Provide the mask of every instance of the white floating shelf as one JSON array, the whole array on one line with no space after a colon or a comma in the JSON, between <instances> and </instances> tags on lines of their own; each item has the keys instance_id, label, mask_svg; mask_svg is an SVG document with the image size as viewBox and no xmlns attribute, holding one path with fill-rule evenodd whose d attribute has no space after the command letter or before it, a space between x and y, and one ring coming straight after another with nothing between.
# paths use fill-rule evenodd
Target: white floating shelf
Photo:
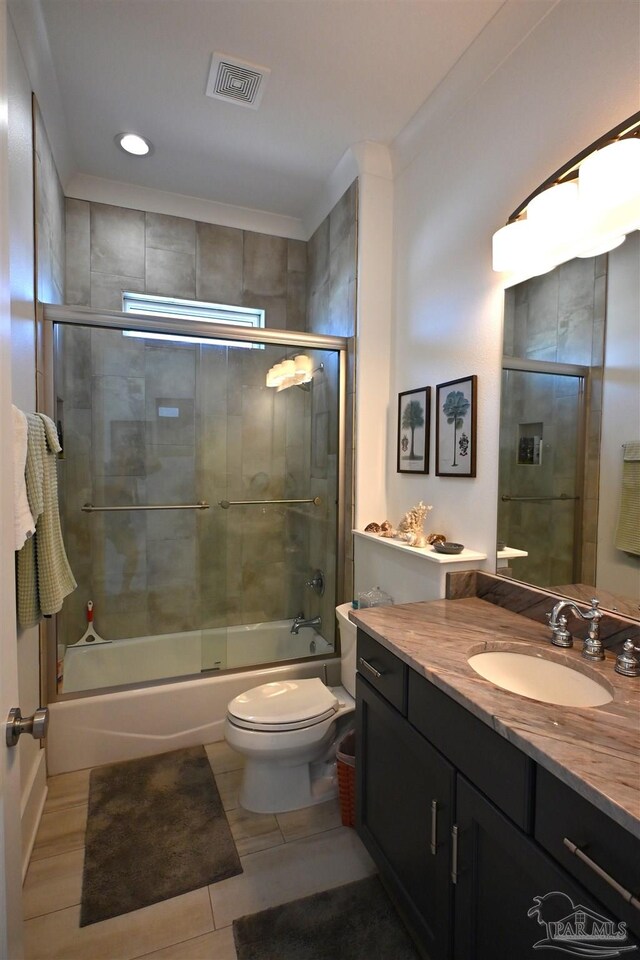
<instances>
[{"instance_id":1,"label":"white floating shelf","mask_svg":"<svg viewBox=\"0 0 640 960\"><path fill-rule=\"evenodd\" d=\"M507 546L501 550L497 551L497 559L500 560L527 557L529 552Z\"/></svg>"},{"instance_id":2,"label":"white floating shelf","mask_svg":"<svg viewBox=\"0 0 640 960\"><path fill-rule=\"evenodd\" d=\"M421 548L414 547L395 539L385 538L373 533L368 533L363 531L353 530L353 535L367 540L374 541L386 547L402 551L416 557L438 564L447 564L474 561L482 561L487 559L487 555L465 547L460 554L443 554L436 552L431 545ZM517 555L525 555L520 553Z\"/></svg>"}]
</instances>

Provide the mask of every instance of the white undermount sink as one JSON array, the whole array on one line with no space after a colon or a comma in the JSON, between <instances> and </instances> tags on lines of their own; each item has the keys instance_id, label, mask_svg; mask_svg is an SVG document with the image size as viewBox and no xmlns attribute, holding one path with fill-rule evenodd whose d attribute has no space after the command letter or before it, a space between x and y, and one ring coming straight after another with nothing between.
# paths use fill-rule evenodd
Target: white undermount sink
<instances>
[{"instance_id":1,"label":"white undermount sink","mask_svg":"<svg viewBox=\"0 0 640 960\"><path fill-rule=\"evenodd\" d=\"M467 661L474 671L497 686L522 696L551 704L580 707L595 707L611 702L613 698L607 687L578 670L538 655L529 655L512 651L486 650L470 656Z\"/></svg>"}]
</instances>

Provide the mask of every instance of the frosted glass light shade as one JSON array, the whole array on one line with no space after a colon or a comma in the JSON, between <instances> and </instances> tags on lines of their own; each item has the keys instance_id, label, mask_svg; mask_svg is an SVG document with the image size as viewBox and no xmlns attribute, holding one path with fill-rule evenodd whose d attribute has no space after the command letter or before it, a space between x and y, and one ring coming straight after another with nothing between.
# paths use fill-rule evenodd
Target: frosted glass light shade
<instances>
[{"instance_id":1,"label":"frosted glass light shade","mask_svg":"<svg viewBox=\"0 0 640 960\"><path fill-rule=\"evenodd\" d=\"M564 233L568 232L570 223L576 219L578 214L578 185L576 181L567 181L553 186L543 191L531 200L527 207L527 220L536 227L542 229L559 229Z\"/></svg>"},{"instance_id":2,"label":"frosted glass light shade","mask_svg":"<svg viewBox=\"0 0 640 960\"><path fill-rule=\"evenodd\" d=\"M275 388L281 383L284 378L282 369L283 365L282 363L277 363L271 367L266 376L266 386Z\"/></svg>"},{"instance_id":3,"label":"frosted glass light shade","mask_svg":"<svg viewBox=\"0 0 640 960\"><path fill-rule=\"evenodd\" d=\"M313 362L310 356L302 354L294 357L296 379L301 383L307 383L311 381L313 369Z\"/></svg>"},{"instance_id":4,"label":"frosted glass light shade","mask_svg":"<svg viewBox=\"0 0 640 960\"><path fill-rule=\"evenodd\" d=\"M575 254L577 242L581 229L578 186L576 180L553 185L532 199L527 207L527 219L534 233L537 250L536 259L538 263L550 263L555 266L572 258Z\"/></svg>"},{"instance_id":5,"label":"frosted glass light shade","mask_svg":"<svg viewBox=\"0 0 640 960\"><path fill-rule=\"evenodd\" d=\"M280 362L271 367L266 376L266 386L275 388L280 391L289 387L311 382L313 374L313 363L311 358L301 353L293 359L287 359Z\"/></svg>"},{"instance_id":6,"label":"frosted glass light shade","mask_svg":"<svg viewBox=\"0 0 640 960\"><path fill-rule=\"evenodd\" d=\"M578 255L587 256L608 251L621 244L627 234L640 227L640 141L636 137L617 141L595 152L583 161L579 170L579 200L587 241Z\"/></svg>"},{"instance_id":7,"label":"frosted glass light shade","mask_svg":"<svg viewBox=\"0 0 640 960\"><path fill-rule=\"evenodd\" d=\"M546 273L558 264L550 255L544 248L542 232L526 218L508 224L493 235L493 270L499 272L508 272L520 280Z\"/></svg>"}]
</instances>

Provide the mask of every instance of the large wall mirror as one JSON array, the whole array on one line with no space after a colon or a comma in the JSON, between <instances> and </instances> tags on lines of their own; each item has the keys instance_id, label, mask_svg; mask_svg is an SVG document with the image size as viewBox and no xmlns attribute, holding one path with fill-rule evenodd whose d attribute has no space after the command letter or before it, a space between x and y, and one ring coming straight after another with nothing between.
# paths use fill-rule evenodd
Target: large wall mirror
<instances>
[{"instance_id":1,"label":"large wall mirror","mask_svg":"<svg viewBox=\"0 0 640 960\"><path fill-rule=\"evenodd\" d=\"M625 242L606 253L571 259L550 270L507 287L505 294L497 540L498 546L497 572L583 601L597 595L602 606L640 620L640 525L637 518L640 501L640 231L628 232Z\"/></svg>"}]
</instances>

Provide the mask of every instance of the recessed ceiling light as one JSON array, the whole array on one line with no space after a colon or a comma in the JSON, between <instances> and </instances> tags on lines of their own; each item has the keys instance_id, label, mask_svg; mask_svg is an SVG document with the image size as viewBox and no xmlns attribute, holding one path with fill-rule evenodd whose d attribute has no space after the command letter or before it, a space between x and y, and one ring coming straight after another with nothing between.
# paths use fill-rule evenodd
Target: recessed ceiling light
<instances>
[{"instance_id":1,"label":"recessed ceiling light","mask_svg":"<svg viewBox=\"0 0 640 960\"><path fill-rule=\"evenodd\" d=\"M151 142L136 134L130 133L122 133L115 136L115 141L120 148L127 153L136 156L142 156L149 155L153 149Z\"/></svg>"}]
</instances>

